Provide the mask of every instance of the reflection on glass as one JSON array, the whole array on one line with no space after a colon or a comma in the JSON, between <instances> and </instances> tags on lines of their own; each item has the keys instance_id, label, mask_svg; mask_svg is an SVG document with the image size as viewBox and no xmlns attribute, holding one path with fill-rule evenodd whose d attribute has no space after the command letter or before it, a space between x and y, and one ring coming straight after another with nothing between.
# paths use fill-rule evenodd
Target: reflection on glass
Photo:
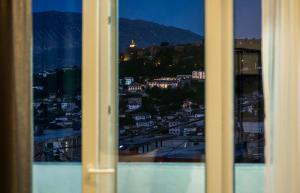
<instances>
[{"instance_id":1,"label":"reflection on glass","mask_svg":"<svg viewBox=\"0 0 300 193\"><path fill-rule=\"evenodd\" d=\"M264 179L263 171L264 171L263 165L258 163L264 163L264 104L262 82L261 36L261 0L235 0L235 46L234 50L235 68L235 153L235 176L235 191L238 193L249 193L247 192L263 193L264 187L263 183Z\"/></svg>"},{"instance_id":2,"label":"reflection on glass","mask_svg":"<svg viewBox=\"0 0 300 193\"><path fill-rule=\"evenodd\" d=\"M261 48L261 4L261 0L236 0L235 13L235 63L235 148L236 146L235 157L236 162L251 163L264 163L264 107L263 100L262 77Z\"/></svg>"},{"instance_id":3,"label":"reflection on glass","mask_svg":"<svg viewBox=\"0 0 300 193\"><path fill-rule=\"evenodd\" d=\"M204 17L203 8L204 4L202 0L192 0L191 5L187 6L184 0L151 1L120 0L119 37L119 110L119 157L121 162L195 162L204 161L204 83L205 79L203 23Z\"/></svg>"},{"instance_id":4,"label":"reflection on glass","mask_svg":"<svg viewBox=\"0 0 300 193\"><path fill-rule=\"evenodd\" d=\"M82 21L81 8L81 1L64 0L60 2L47 0L33 0L33 90L34 96L33 100L34 122L34 161L42 162L61 161L81 161L81 30Z\"/></svg>"}]
</instances>

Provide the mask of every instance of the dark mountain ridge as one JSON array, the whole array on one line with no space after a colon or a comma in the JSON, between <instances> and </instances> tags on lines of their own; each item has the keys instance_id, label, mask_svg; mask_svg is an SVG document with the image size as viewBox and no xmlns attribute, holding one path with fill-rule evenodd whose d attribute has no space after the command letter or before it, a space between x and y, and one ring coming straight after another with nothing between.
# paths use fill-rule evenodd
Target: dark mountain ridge
<instances>
[{"instance_id":1,"label":"dark mountain ridge","mask_svg":"<svg viewBox=\"0 0 300 193\"><path fill-rule=\"evenodd\" d=\"M119 18L119 43L120 51L125 50L128 46L131 40L134 39L137 43L139 48L143 48L147 47L151 45L159 45L163 42L168 42L172 44L180 44L200 42L203 41L203 37L197 34L190 31L171 26L167 26L159 24L152 22L141 20L132 20L123 18Z\"/></svg>"}]
</instances>

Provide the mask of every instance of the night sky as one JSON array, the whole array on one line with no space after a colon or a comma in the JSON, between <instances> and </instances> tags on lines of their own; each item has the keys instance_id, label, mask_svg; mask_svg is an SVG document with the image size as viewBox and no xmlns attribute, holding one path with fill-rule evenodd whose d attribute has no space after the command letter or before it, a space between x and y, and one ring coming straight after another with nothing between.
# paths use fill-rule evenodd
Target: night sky
<instances>
[{"instance_id":1,"label":"night sky","mask_svg":"<svg viewBox=\"0 0 300 193\"><path fill-rule=\"evenodd\" d=\"M139 19L146 20L166 25L173 26L189 30L201 35L204 35L204 0L119 0L119 13L120 17L132 19ZM261 31L261 0L235 0L235 27L236 37L241 38L256 38L260 37ZM82 6L81 0L33 0L33 11L38 12L52 10L74 12L81 12Z\"/></svg>"}]
</instances>

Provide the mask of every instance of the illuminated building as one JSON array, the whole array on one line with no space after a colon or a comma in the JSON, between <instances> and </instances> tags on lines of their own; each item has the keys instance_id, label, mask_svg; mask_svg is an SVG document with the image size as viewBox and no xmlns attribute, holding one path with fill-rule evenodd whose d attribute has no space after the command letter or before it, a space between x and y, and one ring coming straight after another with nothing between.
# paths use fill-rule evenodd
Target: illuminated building
<instances>
[{"instance_id":1,"label":"illuminated building","mask_svg":"<svg viewBox=\"0 0 300 193\"><path fill-rule=\"evenodd\" d=\"M142 92L143 90L143 85L142 84L134 83L128 86L128 92Z\"/></svg>"},{"instance_id":2,"label":"illuminated building","mask_svg":"<svg viewBox=\"0 0 300 193\"><path fill-rule=\"evenodd\" d=\"M170 77L165 77L161 78L152 80L154 81L148 82L148 86L151 88L156 87L163 89L167 89L170 88L174 89L178 87L179 86L178 81L176 78Z\"/></svg>"},{"instance_id":3,"label":"illuminated building","mask_svg":"<svg viewBox=\"0 0 300 193\"><path fill-rule=\"evenodd\" d=\"M137 48L137 45L135 40L132 40L129 47L132 48Z\"/></svg>"},{"instance_id":4,"label":"illuminated building","mask_svg":"<svg viewBox=\"0 0 300 193\"><path fill-rule=\"evenodd\" d=\"M205 71L204 71L198 70L200 71L193 71L192 74L192 79L201 80L205 80Z\"/></svg>"}]
</instances>

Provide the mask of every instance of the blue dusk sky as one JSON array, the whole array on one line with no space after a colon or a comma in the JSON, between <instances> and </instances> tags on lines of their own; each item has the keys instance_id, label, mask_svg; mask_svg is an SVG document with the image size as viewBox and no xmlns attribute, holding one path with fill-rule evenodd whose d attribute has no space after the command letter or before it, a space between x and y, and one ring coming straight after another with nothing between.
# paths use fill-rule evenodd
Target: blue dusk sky
<instances>
[{"instance_id":1,"label":"blue dusk sky","mask_svg":"<svg viewBox=\"0 0 300 193\"><path fill-rule=\"evenodd\" d=\"M32 8L33 12L38 12L51 11L55 10L56 11L75 12L81 12L82 10L82 0L32 0Z\"/></svg>"},{"instance_id":2,"label":"blue dusk sky","mask_svg":"<svg viewBox=\"0 0 300 193\"><path fill-rule=\"evenodd\" d=\"M165 25L178 27L189 30L201 35L204 34L204 0L119 0L119 13L120 17L132 19L140 19L154 22ZM235 33L237 38L259 38L261 33L261 0L235 0ZM71 12L81 12L82 8L82 0L33 0L33 12L39 12L53 10Z\"/></svg>"}]
</instances>

